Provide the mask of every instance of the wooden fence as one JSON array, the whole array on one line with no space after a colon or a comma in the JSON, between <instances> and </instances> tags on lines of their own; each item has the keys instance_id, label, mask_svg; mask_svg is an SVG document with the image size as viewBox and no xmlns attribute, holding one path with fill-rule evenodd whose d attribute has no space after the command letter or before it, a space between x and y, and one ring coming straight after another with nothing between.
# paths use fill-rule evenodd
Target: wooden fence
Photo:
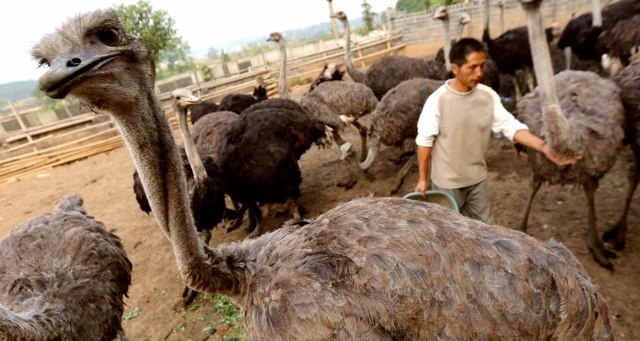
<instances>
[{"instance_id":1,"label":"wooden fence","mask_svg":"<svg viewBox=\"0 0 640 341\"><path fill-rule=\"evenodd\" d=\"M12 130L0 134L0 184L15 181L22 177L33 175L50 168L121 147L123 142L118 132L107 115L97 115L76 104L51 111L43 111L38 108L20 111L10 102L9 107L11 113L0 118L0 125L5 128L14 126ZM187 87L199 94L203 100L213 99L217 100L231 93L251 93L256 75L261 75L265 80L270 97L277 97L276 90L277 79L280 71L278 62L261 70L253 71L224 79ZM316 76L327 61L342 63L344 55L343 47L331 47L318 52L292 58L287 62L288 84ZM405 47L401 42L402 36L401 31L393 31L381 39L371 42L358 44L352 50L354 62L358 67L364 67ZM170 122L177 132L175 116L169 103L170 93L158 94ZM69 117L64 119L54 119L60 117Z\"/></svg>"}]
</instances>

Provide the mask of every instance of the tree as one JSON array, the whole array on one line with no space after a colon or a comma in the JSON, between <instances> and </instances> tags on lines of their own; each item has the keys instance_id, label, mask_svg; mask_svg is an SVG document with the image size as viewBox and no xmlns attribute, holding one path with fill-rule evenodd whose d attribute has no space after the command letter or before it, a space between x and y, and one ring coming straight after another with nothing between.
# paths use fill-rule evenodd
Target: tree
<instances>
[{"instance_id":1,"label":"tree","mask_svg":"<svg viewBox=\"0 0 640 341\"><path fill-rule=\"evenodd\" d=\"M363 0L363 2L361 6L363 10L362 15L363 13L364 28L365 34L369 32L374 30L375 28L374 22L375 18L378 14L372 11L371 9L371 5L365 0Z\"/></svg>"},{"instance_id":2,"label":"tree","mask_svg":"<svg viewBox=\"0 0 640 341\"><path fill-rule=\"evenodd\" d=\"M220 52L214 47L210 47L207 52L207 57L212 60L216 60L220 58Z\"/></svg>"},{"instance_id":3,"label":"tree","mask_svg":"<svg viewBox=\"0 0 640 341\"><path fill-rule=\"evenodd\" d=\"M226 53L225 52L223 48L221 51L221 58L223 63L225 63L231 61L231 57Z\"/></svg>"},{"instance_id":4,"label":"tree","mask_svg":"<svg viewBox=\"0 0 640 341\"><path fill-rule=\"evenodd\" d=\"M165 10L154 10L148 1L140 0L136 4L130 5L120 4L113 7L122 22L123 27L126 32L140 39L147 47L150 51L153 60L156 64L162 61L166 61L170 65L174 65L177 60L188 62L189 45L177 35L177 31L174 27L174 21Z\"/></svg>"},{"instance_id":5,"label":"tree","mask_svg":"<svg viewBox=\"0 0 640 341\"><path fill-rule=\"evenodd\" d=\"M443 0L398 0L396 4L396 10L399 12L411 13L426 10L433 6L438 6L443 5ZM465 2L464 0L444 0L444 5L448 5Z\"/></svg>"}]
</instances>

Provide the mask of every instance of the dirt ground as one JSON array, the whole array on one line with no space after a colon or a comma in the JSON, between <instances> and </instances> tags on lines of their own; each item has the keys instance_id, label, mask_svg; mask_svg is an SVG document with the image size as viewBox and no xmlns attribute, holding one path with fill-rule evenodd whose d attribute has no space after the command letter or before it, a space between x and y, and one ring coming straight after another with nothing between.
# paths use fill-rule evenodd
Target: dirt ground
<instances>
[{"instance_id":1,"label":"dirt ground","mask_svg":"<svg viewBox=\"0 0 640 341\"><path fill-rule=\"evenodd\" d=\"M42 174L0 187L0 238L4 238L11 228L34 216L51 210L60 196L75 193L82 195L87 211L119 235L134 266L133 281L126 304L124 327L131 340L196 340L243 339L242 331L237 328L238 316L225 302L207 296L198 298L188 309L181 309L181 294L184 286L179 277L170 245L156 225L153 216L148 216L139 209L132 190L133 165L125 148L120 149L56 168ZM629 217L629 229L626 249L614 260L615 273L599 267L588 253L586 245L587 204L582 189L569 186L543 186L536 199L529 225L529 234L544 240L552 237L566 245L580 260L609 303L614 316L619 340L640 340L640 271L640 233L637 227L640 222L640 199L636 193ZM329 149L310 149L300 161L303 177L300 202L306 211L306 217L314 217L341 203L357 197L372 195L377 197L388 196L395 175L402 166L387 160L395 151L383 148L368 173L374 176L367 178L361 175L356 185L350 190L334 186L339 178L346 177L346 169L339 159L339 148L335 145ZM493 138L487 158L495 219L499 225L514 228L519 223L528 192L529 166L525 155L518 156L510 142ZM598 225L601 232L613 225L622 210L630 152L625 151L612 171L603 178L596 194ZM216 229L211 244L239 241L246 235L246 221L241 228L229 234ZM413 191L417 177L417 165L411 169L397 196ZM288 216L275 218L271 215L266 218L268 230L276 229ZM360 141L354 129L344 137L358 146Z\"/></svg>"}]
</instances>

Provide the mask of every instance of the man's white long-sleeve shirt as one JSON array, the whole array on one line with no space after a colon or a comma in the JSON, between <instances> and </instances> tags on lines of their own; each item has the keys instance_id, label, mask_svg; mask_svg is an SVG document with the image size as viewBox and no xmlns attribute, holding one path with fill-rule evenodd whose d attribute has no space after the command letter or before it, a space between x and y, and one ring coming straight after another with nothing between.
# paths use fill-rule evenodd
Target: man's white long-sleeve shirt
<instances>
[{"instance_id":1,"label":"man's white long-sleeve shirt","mask_svg":"<svg viewBox=\"0 0 640 341\"><path fill-rule=\"evenodd\" d=\"M415 142L420 146L432 147L432 164L431 179L438 187L453 189L474 185L487 178L487 169L484 156L488 148L491 132L501 133L512 142L516 131L529 128L519 121L502 106L498 94L489 87L479 84L469 92L463 93L453 90L448 84L453 80L449 80L429 97L424 106L418 122L418 134Z\"/></svg>"}]
</instances>

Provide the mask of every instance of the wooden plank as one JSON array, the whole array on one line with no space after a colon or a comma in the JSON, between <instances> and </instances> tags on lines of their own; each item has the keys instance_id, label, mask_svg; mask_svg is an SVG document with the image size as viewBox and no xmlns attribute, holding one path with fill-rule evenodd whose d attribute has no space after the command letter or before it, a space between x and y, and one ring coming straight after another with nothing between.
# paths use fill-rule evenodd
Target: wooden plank
<instances>
[{"instance_id":1,"label":"wooden plank","mask_svg":"<svg viewBox=\"0 0 640 341\"><path fill-rule=\"evenodd\" d=\"M27 131L27 128L22 120L21 116L19 115L12 102L9 99L8 103L11 109L13 114L20 126L28 141L29 142L33 142L32 138ZM32 147L37 152L37 148L33 144Z\"/></svg>"}]
</instances>

